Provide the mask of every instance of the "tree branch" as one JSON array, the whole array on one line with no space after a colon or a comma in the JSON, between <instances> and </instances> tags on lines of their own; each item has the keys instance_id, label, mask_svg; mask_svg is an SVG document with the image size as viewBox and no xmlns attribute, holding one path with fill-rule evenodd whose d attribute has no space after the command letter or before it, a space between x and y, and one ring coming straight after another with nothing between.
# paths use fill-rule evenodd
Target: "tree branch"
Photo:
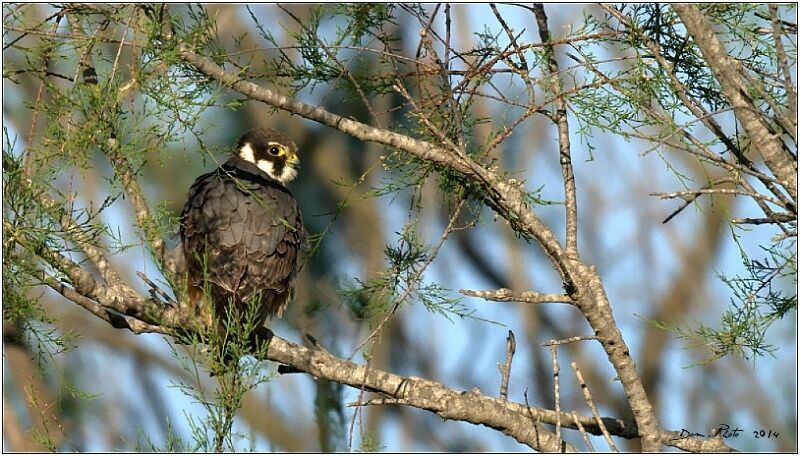
<instances>
[{"instance_id":1,"label":"tree branch","mask_svg":"<svg viewBox=\"0 0 800 456\"><path fill-rule=\"evenodd\" d=\"M718 163L730 171L735 173L740 169L753 175L762 182L767 189L779 198L786 199L784 195L773 183L773 177L762 175L755 164L743 153L741 149L724 131L713 115L704 108L702 103L689 95L686 88L676 76L673 65L663 54L659 44L638 31L630 19L624 16L621 12L611 5L600 5L603 9L613 16L625 27L627 31L641 41L653 55L656 61L669 78L670 86L686 108L696 117L696 121L700 121L721 141L741 165L732 170L727 162L720 158ZM716 160L715 154L705 153L705 157ZM683 132L687 131L688 123L677 130ZM784 201L784 207L794 204L789 201Z\"/></svg>"},{"instance_id":2,"label":"tree branch","mask_svg":"<svg viewBox=\"0 0 800 456\"><path fill-rule=\"evenodd\" d=\"M268 359L290 365L315 377L344 384L359 389L364 388L404 404L433 412L445 419L453 419L487 426L498 430L535 449L543 451L559 451L565 444L567 451L577 451L572 446L556 441L554 435L539 423L544 418L541 410L489 397L473 391L454 391L440 383L416 377L404 377L380 370L340 359L323 350L307 348L273 336L269 346Z\"/></svg>"},{"instance_id":3,"label":"tree branch","mask_svg":"<svg viewBox=\"0 0 800 456\"><path fill-rule=\"evenodd\" d=\"M794 130L792 133L795 138L797 134L797 126L796 119L798 114L797 107L797 94L792 81L792 74L787 60L787 56L782 39L782 25L778 15L778 5L773 3L768 4L772 26L773 37L779 62L784 78L784 88L785 88L789 105L789 113L788 117Z\"/></svg>"},{"instance_id":4,"label":"tree branch","mask_svg":"<svg viewBox=\"0 0 800 456\"><path fill-rule=\"evenodd\" d=\"M443 418L483 425L496 429L524 444L541 451L577 451L574 447L558 441L552 433L541 425L546 424L554 425L560 420L562 427L577 429L582 426L586 432L600 436L603 432L595 417L579 416L576 422L572 413L562 413L487 396L476 390L468 391L453 390L440 383L416 377L401 376L339 358L318 346L310 348L295 344L272 334L268 329L264 328L259 336L263 340L270 339L266 359L289 366L291 372L305 372L316 378L339 383L380 394L384 398L378 402L368 401L370 405L381 403L406 405L430 411ZM660 435L666 445L690 451L700 449L707 451L728 452L733 450L720 440L691 437L682 437L676 431L661 431ZM181 326L185 321L193 321L189 310L180 306L180 310L162 308L153 314L153 319L164 321L164 325L153 324L147 327L152 332L171 334L180 329L197 330L197 327ZM629 439L639 437L639 432L635 425L618 419L602 417L601 421L609 434ZM108 307L111 290L98 290L98 304ZM125 312L128 304L122 303L120 308L122 314L129 314L139 305L131 304L131 311ZM101 315L92 312L96 316L114 325Z\"/></svg>"},{"instance_id":5,"label":"tree branch","mask_svg":"<svg viewBox=\"0 0 800 456\"><path fill-rule=\"evenodd\" d=\"M487 203L497 210L502 216L515 224L519 229L537 240L557 270L562 275L569 275L561 246L554 235L542 221L530 211L521 192L517 186L503 180L493 172L483 167L471 160L467 160L435 145L387 130L377 128L339 116L320 107L312 106L276 93L269 89L241 79L236 75L226 71L212 60L194 53L186 43L180 43L177 47L182 58L206 76L219 81L245 96L333 128L359 139L397 148L425 160L447 166L473 180L486 190Z\"/></svg>"},{"instance_id":6,"label":"tree branch","mask_svg":"<svg viewBox=\"0 0 800 456\"><path fill-rule=\"evenodd\" d=\"M444 418L484 425L498 430L533 448L544 451L576 450L558 439L541 425L561 422L562 426L576 429L579 423L587 432L599 435L603 432L593 417L582 417L576 425L570 413L561 413L486 396L477 391L467 392L455 391L439 383L415 377L400 376L335 357L320 347L306 348L274 336L265 327L262 339L270 338L270 343L266 359L290 366L290 372L306 372L317 378L340 383L378 393L399 403L431 411ZM201 330L189 307L181 306L170 308L143 298L120 294L120 290L126 289L123 284L113 287L101 285L79 265L55 252L46 250L38 254L67 275L74 287L48 280L44 282L97 317L117 328L123 328L136 332L153 332L168 335L178 332L196 332ZM627 438L639 437L637 426L612 418L602 418L603 424L611 434ZM706 441L694 438L676 438L677 433L665 431L663 435L675 440L664 443L679 448L692 446L698 448L710 448ZM717 451L731 450L720 441Z\"/></svg>"},{"instance_id":7,"label":"tree branch","mask_svg":"<svg viewBox=\"0 0 800 456\"><path fill-rule=\"evenodd\" d=\"M740 73L739 66L728 54L716 35L712 25L695 5L688 4L673 4L672 6L680 17L689 34L700 49L707 62L720 84L724 95L734 109L736 117L747 132L750 139L762 156L767 167L772 171L795 202L797 201L797 162L786 152L778 134L772 131L760 112L746 94L746 89Z\"/></svg>"},{"instance_id":8,"label":"tree branch","mask_svg":"<svg viewBox=\"0 0 800 456\"><path fill-rule=\"evenodd\" d=\"M556 110L552 117L553 122L557 124L560 162L564 184L566 223L566 254L571 259L578 259L578 253L577 244L578 230L577 226L578 214L574 172L572 164L566 101L563 95L563 87L559 74L559 69L554 52L554 47L550 40L550 35L544 6L540 3L534 3L533 10L538 26L540 39L545 46L545 55L548 65L548 72L550 76L550 89L554 93Z\"/></svg>"},{"instance_id":9,"label":"tree branch","mask_svg":"<svg viewBox=\"0 0 800 456\"><path fill-rule=\"evenodd\" d=\"M474 290L462 289L458 292L466 296L482 298L489 301L508 302L543 303L558 303L575 304L573 300L569 296L561 294L545 294L532 291L527 291L520 293L514 293L512 290L505 288L494 290Z\"/></svg>"},{"instance_id":10,"label":"tree branch","mask_svg":"<svg viewBox=\"0 0 800 456\"><path fill-rule=\"evenodd\" d=\"M484 191L484 201L521 233L536 239L563 280L568 291L594 330L617 373L636 421L645 451L659 451L661 446L657 420L637 372L629 350L614 320L602 282L595 269L567 256L553 233L530 208L519 186L499 178L496 174L461 154L452 154L427 142L418 140L390 131L376 128L332 113L322 108L312 106L279 94L231 74L209 59L198 55L184 42L177 45L181 57L203 74L217 80L248 97L336 129L361 140L375 142L403 150L422 159L447 166L479 185Z\"/></svg>"},{"instance_id":11,"label":"tree branch","mask_svg":"<svg viewBox=\"0 0 800 456\"><path fill-rule=\"evenodd\" d=\"M127 329L135 334L148 333L153 333L170 334L164 327L149 324L135 318L118 313L108 308L101 306L94 301L79 293L74 289L69 287L43 272L42 273L41 281L65 298L77 304L85 309L95 316L110 324L113 327L119 329Z\"/></svg>"},{"instance_id":12,"label":"tree branch","mask_svg":"<svg viewBox=\"0 0 800 456\"><path fill-rule=\"evenodd\" d=\"M588 432L598 435L603 432L593 417L581 417L576 425L570 413L561 413L486 396L477 391L467 392L455 391L439 383L415 377L403 377L335 357L320 347L306 348L269 334L270 343L266 359L290 366L292 372L306 372L318 378L372 391L403 404L431 411L444 418L484 425L496 429L537 450L548 451L576 450L542 427L542 423L551 424L561 422L564 427L577 428L578 423ZM147 299L131 296L123 284L101 285L79 265L53 251L45 250L38 254L68 276L73 288L49 279L44 282L94 315L115 327L138 332L153 332L167 334L200 330L190 308L185 306L166 307ZM611 418L602 418L603 424L611 434L627 438L635 438L640 435L636 426ZM707 448L707 442L695 438L681 439L664 443L680 448L691 446ZM665 437L675 438L676 433L664 432ZM729 449L721 442L718 451ZM24 238L19 241L24 246Z\"/></svg>"}]
</instances>

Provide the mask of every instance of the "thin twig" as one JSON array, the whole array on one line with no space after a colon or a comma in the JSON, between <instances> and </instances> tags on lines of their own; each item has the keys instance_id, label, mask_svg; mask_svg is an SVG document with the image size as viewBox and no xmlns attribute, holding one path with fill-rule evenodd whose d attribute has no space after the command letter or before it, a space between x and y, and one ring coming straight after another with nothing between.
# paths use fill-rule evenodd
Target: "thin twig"
<instances>
[{"instance_id":1,"label":"thin twig","mask_svg":"<svg viewBox=\"0 0 800 456\"><path fill-rule=\"evenodd\" d=\"M114 79L118 66L119 61L123 48L125 44L125 40L130 29L130 25L133 20L133 16L137 13L138 9L134 7L130 17L125 25L126 26L124 31L122 34L115 58L112 66L112 70L108 78L108 82L111 83Z\"/></svg>"},{"instance_id":2,"label":"thin twig","mask_svg":"<svg viewBox=\"0 0 800 456\"><path fill-rule=\"evenodd\" d=\"M576 336L568 338L555 340L551 340L548 342L541 344L543 346L547 346L562 345L575 342L581 341L594 340L598 340L597 336L592 335L590 336Z\"/></svg>"},{"instance_id":3,"label":"thin twig","mask_svg":"<svg viewBox=\"0 0 800 456\"><path fill-rule=\"evenodd\" d=\"M574 260L578 260L578 213L575 178L572 162L566 99L562 96L557 96L555 100L555 112L552 120L557 125L559 145L559 160L561 168L564 187L566 224L566 254L568 258ZM551 77L550 89L555 95L563 92L561 80L558 76L558 66L550 36L547 19L544 7L541 3L534 3L533 10L539 30L540 39L545 46L545 54L548 64L548 72Z\"/></svg>"},{"instance_id":4,"label":"thin twig","mask_svg":"<svg viewBox=\"0 0 800 456\"><path fill-rule=\"evenodd\" d=\"M595 405L587 385L576 363L574 361L570 364L578 380L584 396L585 401L590 408L593 416L596 422L608 444L610 449L614 452L619 452L618 448L615 445Z\"/></svg>"},{"instance_id":5,"label":"thin twig","mask_svg":"<svg viewBox=\"0 0 800 456\"><path fill-rule=\"evenodd\" d=\"M559 373L560 369L557 357L557 345L555 340L551 340L550 348L552 368L553 369L554 405L557 416L556 427L556 431L555 431L557 439L561 439L561 415L560 392Z\"/></svg>"},{"instance_id":6,"label":"thin twig","mask_svg":"<svg viewBox=\"0 0 800 456\"><path fill-rule=\"evenodd\" d=\"M797 231L787 231L789 232L779 234L770 239L772 242L777 243L790 238L799 236Z\"/></svg>"},{"instance_id":7,"label":"thin twig","mask_svg":"<svg viewBox=\"0 0 800 456\"><path fill-rule=\"evenodd\" d=\"M149 292L151 297L155 301L159 301L163 302L163 304L171 306L176 306L178 303L173 299L163 290L141 271L136 271L137 276L147 284L150 288Z\"/></svg>"},{"instance_id":8,"label":"thin twig","mask_svg":"<svg viewBox=\"0 0 800 456\"><path fill-rule=\"evenodd\" d=\"M432 41L429 35L433 35L438 37L435 32L431 27L433 21L439 8L439 4L431 16L430 20L426 27L420 32L420 46L425 49L427 58L431 59L434 63L438 64L441 82L439 88L442 94L443 101L451 113L453 119L446 124L444 134L449 138L455 135L458 145L458 149L463 150L466 148L466 142L464 134L464 123L461 111L462 107L454 94L455 92L452 88L448 66L450 63L449 53L453 50L450 45L450 7L449 3L445 5L445 13L446 35L443 42L445 53L443 60L439 58Z\"/></svg>"},{"instance_id":9,"label":"thin twig","mask_svg":"<svg viewBox=\"0 0 800 456\"><path fill-rule=\"evenodd\" d=\"M766 218L736 218L731 220L731 223L736 224L752 224L756 225L765 224L784 223L789 222L797 222L797 216L793 214L785 213L777 213L774 217Z\"/></svg>"},{"instance_id":10,"label":"thin twig","mask_svg":"<svg viewBox=\"0 0 800 456\"><path fill-rule=\"evenodd\" d=\"M511 367L516 348L515 336L511 330L509 330L507 338L505 362L499 366L501 374L500 398L507 401L508 395L508 389L510 378Z\"/></svg>"},{"instance_id":11,"label":"thin twig","mask_svg":"<svg viewBox=\"0 0 800 456\"><path fill-rule=\"evenodd\" d=\"M407 405L410 403L406 400L394 398L377 398L364 401L360 401L350 402L345 405L348 407L361 407L366 406L389 405Z\"/></svg>"},{"instance_id":12,"label":"thin twig","mask_svg":"<svg viewBox=\"0 0 800 456\"><path fill-rule=\"evenodd\" d=\"M521 78L525 85L528 93L528 105L531 106L535 105L535 90L529 76L530 68L525 57L524 53L521 49L513 32L504 19L495 5L491 2L490 6L493 13L504 30L511 43L517 50L517 56L520 63L518 68L514 65L510 65L513 70L514 68Z\"/></svg>"},{"instance_id":13,"label":"thin twig","mask_svg":"<svg viewBox=\"0 0 800 456\"><path fill-rule=\"evenodd\" d=\"M702 194L707 194L740 195L750 197L754 199L758 199L769 202L783 208L782 202L774 198L758 193L735 189L713 188L705 188L703 189L698 189L685 191L667 192L658 192L650 193L650 196L655 196L661 199L672 199L676 198L687 199L691 198L693 199Z\"/></svg>"},{"instance_id":14,"label":"thin twig","mask_svg":"<svg viewBox=\"0 0 800 456\"><path fill-rule=\"evenodd\" d=\"M455 223L460 213L465 201L462 199L457 206L455 211L438 242L425 262L420 267L412 278L405 290L392 304L389 311L378 325L370 334L354 351L349 359L352 359L355 354L359 351L371 340L380 333L383 327L389 319L396 311L399 306L412 292L415 288L415 284L419 281L423 273L436 257L441 247L450 234L456 230Z\"/></svg>"},{"instance_id":15,"label":"thin twig","mask_svg":"<svg viewBox=\"0 0 800 456\"><path fill-rule=\"evenodd\" d=\"M561 294L545 294L532 291L527 291L520 293L516 293L509 289L505 288L501 288L496 290L476 290L462 289L458 292L466 296L482 298L489 301L508 302L541 303L556 303L575 304L573 300L569 296Z\"/></svg>"},{"instance_id":16,"label":"thin twig","mask_svg":"<svg viewBox=\"0 0 800 456\"><path fill-rule=\"evenodd\" d=\"M587 447L588 452L593 453L595 452L594 448L589 438L587 433L580 420L576 412L572 410L571 415L573 417L573 421L578 429L580 434L582 437Z\"/></svg>"},{"instance_id":17,"label":"thin twig","mask_svg":"<svg viewBox=\"0 0 800 456\"><path fill-rule=\"evenodd\" d=\"M23 162L23 172L29 180L32 176L33 149L34 136L36 129L40 104L44 95L45 79L42 78L39 85L33 109L30 128L26 142L27 150L28 153L24 155ZM46 72L50 62L50 55L56 44L51 40L42 54L43 56L42 72ZM58 29L62 17L61 12L59 12L53 25L53 34Z\"/></svg>"},{"instance_id":18,"label":"thin twig","mask_svg":"<svg viewBox=\"0 0 800 456\"><path fill-rule=\"evenodd\" d=\"M369 373L373 356L370 355L367 359L365 364L366 368L363 375L361 385L357 402L363 402L366 391L366 381L368 373ZM358 417L362 417L360 407L356 407L351 420L349 429L348 446L348 450L352 451L355 424ZM359 421L361 424L363 421Z\"/></svg>"}]
</instances>

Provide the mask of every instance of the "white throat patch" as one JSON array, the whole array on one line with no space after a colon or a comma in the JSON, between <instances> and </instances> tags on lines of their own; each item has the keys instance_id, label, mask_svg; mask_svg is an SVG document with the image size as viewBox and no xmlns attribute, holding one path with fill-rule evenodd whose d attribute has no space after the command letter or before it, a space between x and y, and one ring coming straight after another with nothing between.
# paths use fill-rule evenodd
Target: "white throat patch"
<instances>
[{"instance_id":1,"label":"white throat patch","mask_svg":"<svg viewBox=\"0 0 800 456\"><path fill-rule=\"evenodd\" d=\"M256 165L260 169L266 173L271 177L279 181L284 184L294 179L297 175L297 169L288 165L284 166L282 171L279 175L275 171L273 163L266 160L256 160L254 152L250 144L246 143L240 150L240 157L245 160Z\"/></svg>"}]
</instances>

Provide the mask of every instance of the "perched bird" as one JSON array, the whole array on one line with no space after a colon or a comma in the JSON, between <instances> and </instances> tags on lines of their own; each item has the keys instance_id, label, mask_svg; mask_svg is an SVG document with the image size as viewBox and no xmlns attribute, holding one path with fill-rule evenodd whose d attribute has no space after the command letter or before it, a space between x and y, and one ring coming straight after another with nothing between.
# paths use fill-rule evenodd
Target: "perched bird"
<instances>
[{"instance_id":1,"label":"perched bird","mask_svg":"<svg viewBox=\"0 0 800 456\"><path fill-rule=\"evenodd\" d=\"M295 198L285 185L296 177L299 165L296 145L286 134L274 129L258 129L247 132L239 139L236 153L216 170L198 177L191 187L182 212L180 232L188 276L189 298L194 303L204 303L204 288L208 290L219 323L226 327L229 323L225 316L242 314L248 304L256 306L259 326L275 315L280 316L294 296L299 251L304 237L302 217Z\"/></svg>"}]
</instances>

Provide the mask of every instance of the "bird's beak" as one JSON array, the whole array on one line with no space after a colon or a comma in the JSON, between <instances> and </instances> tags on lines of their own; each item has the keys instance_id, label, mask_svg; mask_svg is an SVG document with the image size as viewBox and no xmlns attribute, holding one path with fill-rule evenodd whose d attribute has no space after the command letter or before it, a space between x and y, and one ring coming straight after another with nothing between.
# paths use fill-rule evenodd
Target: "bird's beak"
<instances>
[{"instance_id":1,"label":"bird's beak","mask_svg":"<svg viewBox=\"0 0 800 456\"><path fill-rule=\"evenodd\" d=\"M299 158L296 154L292 154L289 158L287 162L291 167L295 168L299 168L300 160L299 162Z\"/></svg>"}]
</instances>

